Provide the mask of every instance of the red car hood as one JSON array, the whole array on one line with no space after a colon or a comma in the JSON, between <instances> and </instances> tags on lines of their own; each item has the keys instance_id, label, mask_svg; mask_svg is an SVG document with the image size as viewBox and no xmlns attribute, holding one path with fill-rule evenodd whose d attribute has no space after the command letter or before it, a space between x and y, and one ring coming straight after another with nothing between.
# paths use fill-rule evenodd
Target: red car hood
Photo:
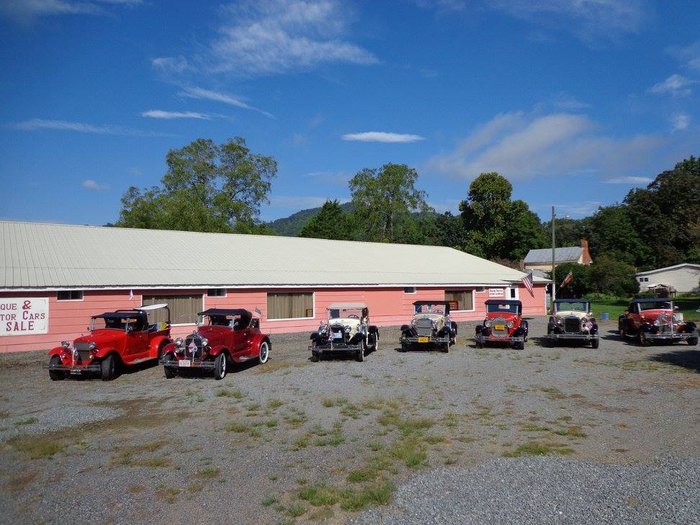
<instances>
[{"instance_id":1,"label":"red car hood","mask_svg":"<svg viewBox=\"0 0 700 525\"><path fill-rule=\"evenodd\" d=\"M87 335L79 337L74 340L74 345L78 343L95 343L98 349L107 346L111 347L115 346L117 342L122 341L125 335L122 331L100 329L102 330L96 330Z\"/></svg>"}]
</instances>

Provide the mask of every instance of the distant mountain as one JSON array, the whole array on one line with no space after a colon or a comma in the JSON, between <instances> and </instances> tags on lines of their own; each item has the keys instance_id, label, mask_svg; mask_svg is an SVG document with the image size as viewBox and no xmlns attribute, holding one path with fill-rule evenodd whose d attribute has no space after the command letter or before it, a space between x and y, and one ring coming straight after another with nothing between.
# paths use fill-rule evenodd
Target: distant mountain
<instances>
[{"instance_id":1,"label":"distant mountain","mask_svg":"<svg viewBox=\"0 0 700 525\"><path fill-rule=\"evenodd\" d=\"M295 237L299 235L305 224L320 212L321 207L303 210L293 214L288 217L275 220L266 224L278 235L283 236L291 236ZM350 202L341 204L341 208L346 212L352 211L352 206Z\"/></svg>"}]
</instances>

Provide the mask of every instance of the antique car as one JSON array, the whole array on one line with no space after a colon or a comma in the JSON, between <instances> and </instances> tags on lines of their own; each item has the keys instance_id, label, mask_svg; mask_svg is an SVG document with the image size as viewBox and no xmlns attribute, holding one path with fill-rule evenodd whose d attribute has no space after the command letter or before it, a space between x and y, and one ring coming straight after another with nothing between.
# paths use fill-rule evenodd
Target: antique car
<instances>
[{"instance_id":1,"label":"antique car","mask_svg":"<svg viewBox=\"0 0 700 525\"><path fill-rule=\"evenodd\" d=\"M528 336L528 322L522 318L522 304L520 300L500 299L490 299L485 301L486 311L486 317L482 324L476 326L475 342L478 348L491 344L498 344L511 346L515 349L523 349Z\"/></svg>"},{"instance_id":2,"label":"antique car","mask_svg":"<svg viewBox=\"0 0 700 525\"><path fill-rule=\"evenodd\" d=\"M108 312L93 316L90 318L89 334L76 338L73 342L63 341L60 346L49 351L49 376L51 380L61 380L71 376L77 376L95 373L100 375L103 380L108 381L114 379L122 366L130 366L160 358L165 347L170 343L170 313L167 304L157 304L131 309ZM165 320L158 322L149 322L149 313L153 318L157 315ZM155 314L162 309L163 313Z\"/></svg>"},{"instance_id":3,"label":"antique car","mask_svg":"<svg viewBox=\"0 0 700 525\"><path fill-rule=\"evenodd\" d=\"M691 321L683 321L682 315L677 312L678 307L674 306L673 301L667 298L641 298L631 301L625 313L618 318L618 330L622 339L630 338L635 339L641 345L647 345L653 342L664 342L673 343L679 341L687 341L688 345L695 346L698 342L698 331L695 323Z\"/></svg>"},{"instance_id":4,"label":"antique car","mask_svg":"<svg viewBox=\"0 0 700 525\"><path fill-rule=\"evenodd\" d=\"M560 341L578 341L589 343L594 349L599 347L599 338L598 325L591 311L591 302L587 299L556 299L553 304L553 313L549 319L545 343L553 345Z\"/></svg>"},{"instance_id":5,"label":"antique car","mask_svg":"<svg viewBox=\"0 0 700 525\"><path fill-rule=\"evenodd\" d=\"M414 313L411 324L401 326L400 342L402 351L406 351L417 346L437 346L442 352L448 352L450 346L454 344L457 336L457 323L450 320L450 302L442 300L421 300L413 303Z\"/></svg>"},{"instance_id":6,"label":"antique car","mask_svg":"<svg viewBox=\"0 0 700 525\"><path fill-rule=\"evenodd\" d=\"M312 361L318 361L325 355L338 352L352 353L358 361L363 361L367 352L377 350L379 342L379 331L377 327L369 324L369 310L365 303L338 303L330 304L327 308L328 319L320 324L318 330L310 335L311 343L309 347L312 353Z\"/></svg>"},{"instance_id":7,"label":"antique car","mask_svg":"<svg viewBox=\"0 0 700 525\"><path fill-rule=\"evenodd\" d=\"M216 380L224 379L230 364L240 363L255 359L262 365L267 362L271 348L269 336L260 332L260 319L254 317L250 311L243 309L210 308L198 314L197 330L183 338L178 338L164 349L162 361L166 378L174 378L180 371L197 369L212 370Z\"/></svg>"}]
</instances>

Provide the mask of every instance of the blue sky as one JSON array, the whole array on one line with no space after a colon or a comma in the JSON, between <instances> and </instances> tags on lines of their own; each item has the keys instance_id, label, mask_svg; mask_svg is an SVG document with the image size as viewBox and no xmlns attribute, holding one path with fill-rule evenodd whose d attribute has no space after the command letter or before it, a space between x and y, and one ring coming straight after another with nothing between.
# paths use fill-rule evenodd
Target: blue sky
<instances>
[{"instance_id":1,"label":"blue sky","mask_svg":"<svg viewBox=\"0 0 700 525\"><path fill-rule=\"evenodd\" d=\"M243 137L252 151L273 157L279 162L268 205L262 206L261 219L270 220L322 204L327 199L349 200L348 180L362 168L377 168L389 162L408 164L419 172L418 184L435 210L457 212L471 181L482 172L497 171L511 181L515 193L546 221L554 204L558 216L584 217L604 205L620 202L631 188L645 186L659 173L700 150L700 2L676 0L355 0L242 0L235 3L143 0L0 0L0 99L0 181L2 188L1 219L100 225L118 220L122 194L132 185L142 188L157 185L165 171L165 153L201 137L220 142L235 136Z\"/></svg>"}]
</instances>

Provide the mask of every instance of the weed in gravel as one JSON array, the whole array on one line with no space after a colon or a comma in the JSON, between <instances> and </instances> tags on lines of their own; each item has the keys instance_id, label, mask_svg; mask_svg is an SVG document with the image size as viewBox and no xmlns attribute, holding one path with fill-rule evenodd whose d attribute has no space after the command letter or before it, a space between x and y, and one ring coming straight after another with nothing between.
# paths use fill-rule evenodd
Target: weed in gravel
<instances>
[{"instance_id":1,"label":"weed in gravel","mask_svg":"<svg viewBox=\"0 0 700 525\"><path fill-rule=\"evenodd\" d=\"M135 494L142 493L146 491L146 487L142 485L131 485L126 489L127 493L131 494Z\"/></svg>"},{"instance_id":2,"label":"weed in gravel","mask_svg":"<svg viewBox=\"0 0 700 525\"><path fill-rule=\"evenodd\" d=\"M196 478L203 479L212 479L216 478L220 476L220 469L216 467L211 467L199 471L194 475Z\"/></svg>"},{"instance_id":3,"label":"weed in gravel","mask_svg":"<svg viewBox=\"0 0 700 525\"><path fill-rule=\"evenodd\" d=\"M9 412L5 410L0 410L0 419L5 419L9 417Z\"/></svg>"},{"instance_id":4,"label":"weed in gravel","mask_svg":"<svg viewBox=\"0 0 700 525\"><path fill-rule=\"evenodd\" d=\"M39 421L38 418L34 417L31 417L15 422L15 426L29 425L37 423Z\"/></svg>"},{"instance_id":5,"label":"weed in gravel","mask_svg":"<svg viewBox=\"0 0 700 525\"><path fill-rule=\"evenodd\" d=\"M346 480L352 483L357 483L371 481L375 480L379 474L376 470L368 468L359 468L361 469L352 470L347 476Z\"/></svg>"},{"instance_id":6,"label":"weed in gravel","mask_svg":"<svg viewBox=\"0 0 700 525\"><path fill-rule=\"evenodd\" d=\"M272 419L265 422L265 426L266 426L269 428L274 428L278 426L278 422L276 419Z\"/></svg>"},{"instance_id":7,"label":"weed in gravel","mask_svg":"<svg viewBox=\"0 0 700 525\"><path fill-rule=\"evenodd\" d=\"M573 425L568 427L560 429L552 430L552 434L553 433L557 435L575 438L583 438L587 437L587 435L580 426Z\"/></svg>"},{"instance_id":8,"label":"weed in gravel","mask_svg":"<svg viewBox=\"0 0 700 525\"><path fill-rule=\"evenodd\" d=\"M335 407L337 406L341 406L348 403L348 402L347 398L337 398L333 399L329 398L323 398L321 402L324 407L329 408Z\"/></svg>"},{"instance_id":9,"label":"weed in gravel","mask_svg":"<svg viewBox=\"0 0 700 525\"><path fill-rule=\"evenodd\" d=\"M574 453L574 450L566 445L552 442L544 442L530 441L519 446L514 450L509 452L503 453L503 457L518 457L532 455L536 456L555 455L569 455Z\"/></svg>"},{"instance_id":10,"label":"weed in gravel","mask_svg":"<svg viewBox=\"0 0 700 525\"><path fill-rule=\"evenodd\" d=\"M58 441L49 437L37 436L29 436L19 435L8 440L8 443L14 447L18 451L28 455L30 459L51 458L65 447Z\"/></svg>"},{"instance_id":11,"label":"weed in gravel","mask_svg":"<svg viewBox=\"0 0 700 525\"><path fill-rule=\"evenodd\" d=\"M553 387L540 387L540 391L546 394L548 398L554 400L565 399L567 396L562 392L558 389Z\"/></svg>"},{"instance_id":12,"label":"weed in gravel","mask_svg":"<svg viewBox=\"0 0 700 525\"><path fill-rule=\"evenodd\" d=\"M253 416L256 414L252 414L254 412L258 412L261 408L261 407L260 403L250 403L246 405L245 406L246 410L248 410L251 414L247 414L247 416Z\"/></svg>"},{"instance_id":13,"label":"weed in gravel","mask_svg":"<svg viewBox=\"0 0 700 525\"><path fill-rule=\"evenodd\" d=\"M277 501L276 497L272 496L267 496L262 500L261 504L266 507L268 507L274 505Z\"/></svg>"},{"instance_id":14,"label":"weed in gravel","mask_svg":"<svg viewBox=\"0 0 700 525\"><path fill-rule=\"evenodd\" d=\"M236 422L232 422L227 424L224 428L227 431L238 433L243 433L247 432L251 427L247 424Z\"/></svg>"},{"instance_id":15,"label":"weed in gravel","mask_svg":"<svg viewBox=\"0 0 700 525\"><path fill-rule=\"evenodd\" d=\"M294 518L302 516L305 512L306 513L308 509L305 505L299 503L295 503L291 505L286 509L286 514Z\"/></svg>"},{"instance_id":16,"label":"weed in gravel","mask_svg":"<svg viewBox=\"0 0 700 525\"><path fill-rule=\"evenodd\" d=\"M181 490L173 487L160 487L156 492L156 497L161 500L166 501L167 503L174 504L177 500L177 496L180 494Z\"/></svg>"},{"instance_id":17,"label":"weed in gravel","mask_svg":"<svg viewBox=\"0 0 700 525\"><path fill-rule=\"evenodd\" d=\"M302 409L292 408L290 414L286 414L284 417L285 422L294 428L297 428L305 423L308 419L307 415Z\"/></svg>"},{"instance_id":18,"label":"weed in gravel","mask_svg":"<svg viewBox=\"0 0 700 525\"><path fill-rule=\"evenodd\" d=\"M341 509L355 512L372 505L385 505L389 503L391 496L396 488L390 481L384 481L373 485L364 487L358 491L344 491L342 495L341 505Z\"/></svg>"},{"instance_id":19,"label":"weed in gravel","mask_svg":"<svg viewBox=\"0 0 700 525\"><path fill-rule=\"evenodd\" d=\"M336 488L323 484L317 485L306 487L299 492L298 497L303 500L314 506L329 506L333 505L339 501L339 492Z\"/></svg>"},{"instance_id":20,"label":"weed in gravel","mask_svg":"<svg viewBox=\"0 0 700 525\"><path fill-rule=\"evenodd\" d=\"M245 397L245 394L244 394L239 390L232 391L225 389L218 391L216 395L218 397L231 397L235 399L239 400Z\"/></svg>"},{"instance_id":21,"label":"weed in gravel","mask_svg":"<svg viewBox=\"0 0 700 525\"><path fill-rule=\"evenodd\" d=\"M305 434L296 439L292 446L292 451L298 451L303 449L309 446L310 442L310 438L308 434Z\"/></svg>"},{"instance_id":22,"label":"weed in gravel","mask_svg":"<svg viewBox=\"0 0 700 525\"><path fill-rule=\"evenodd\" d=\"M282 406L283 406L284 402L282 400L278 399L270 399L267 403L267 407L272 410L274 410Z\"/></svg>"}]
</instances>

